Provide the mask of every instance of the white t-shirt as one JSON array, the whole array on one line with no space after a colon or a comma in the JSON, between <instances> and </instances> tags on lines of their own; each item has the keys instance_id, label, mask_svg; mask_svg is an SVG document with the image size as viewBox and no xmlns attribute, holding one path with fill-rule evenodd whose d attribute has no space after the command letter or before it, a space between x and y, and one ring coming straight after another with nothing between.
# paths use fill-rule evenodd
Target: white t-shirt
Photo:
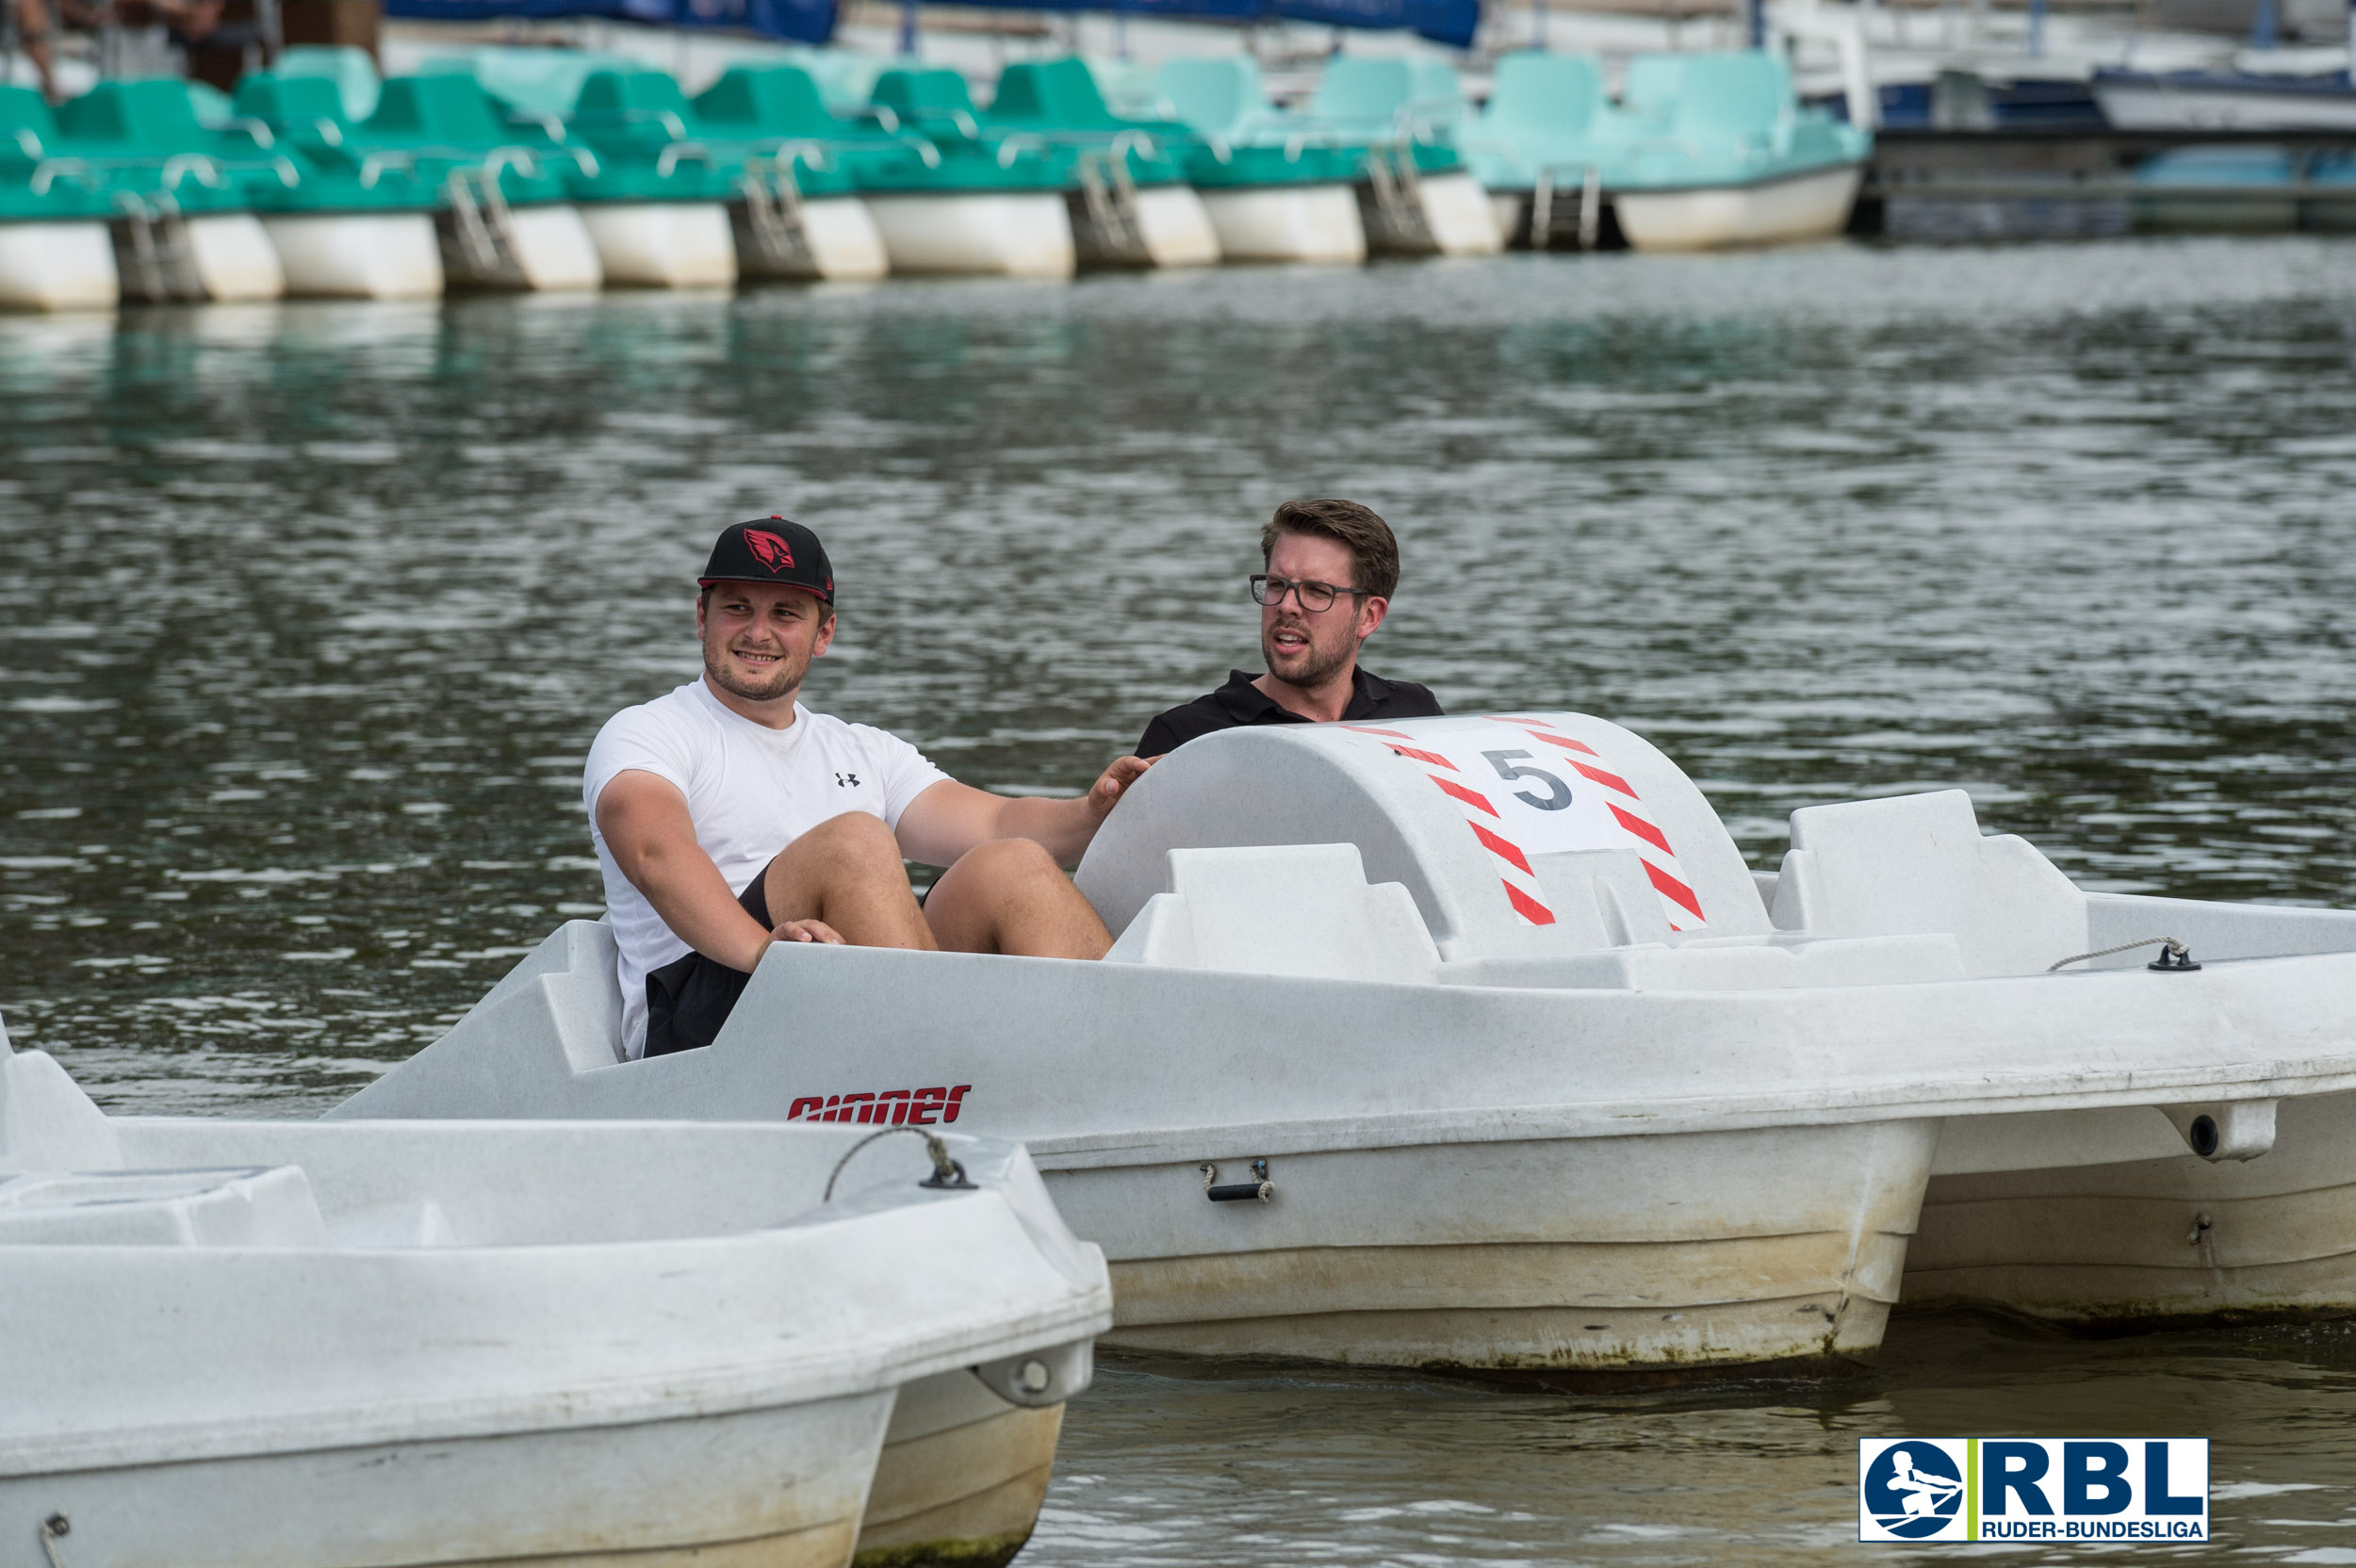
<instances>
[{"instance_id":1,"label":"white t-shirt","mask_svg":"<svg viewBox=\"0 0 2356 1568\"><path fill-rule=\"evenodd\" d=\"M698 844L714 863L732 892L740 893L787 844L810 828L848 810L869 811L892 828L919 793L948 777L912 745L882 730L811 712L796 703L794 723L780 731L756 723L723 706L700 678L653 701L625 710L607 722L589 751L584 773L584 797L616 942L626 1050L631 1060L643 1054L646 1026L646 975L691 952L619 869L595 818L601 790L620 772L638 769L668 780L685 794Z\"/></svg>"}]
</instances>

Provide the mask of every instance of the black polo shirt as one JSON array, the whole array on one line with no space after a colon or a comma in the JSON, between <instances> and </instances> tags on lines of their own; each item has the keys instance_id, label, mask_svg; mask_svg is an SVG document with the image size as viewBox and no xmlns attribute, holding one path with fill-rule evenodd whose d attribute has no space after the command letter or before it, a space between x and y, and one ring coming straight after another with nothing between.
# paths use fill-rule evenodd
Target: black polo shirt
<instances>
[{"instance_id":1,"label":"black polo shirt","mask_svg":"<svg viewBox=\"0 0 2356 1568\"><path fill-rule=\"evenodd\" d=\"M1201 735L1235 727L1313 722L1282 707L1252 684L1258 677L1237 669L1223 687L1159 715L1147 726L1135 753L1147 758L1162 755ZM1358 667L1353 674L1353 694L1343 716L1345 722L1441 716L1444 711L1429 689L1416 683L1382 679Z\"/></svg>"}]
</instances>

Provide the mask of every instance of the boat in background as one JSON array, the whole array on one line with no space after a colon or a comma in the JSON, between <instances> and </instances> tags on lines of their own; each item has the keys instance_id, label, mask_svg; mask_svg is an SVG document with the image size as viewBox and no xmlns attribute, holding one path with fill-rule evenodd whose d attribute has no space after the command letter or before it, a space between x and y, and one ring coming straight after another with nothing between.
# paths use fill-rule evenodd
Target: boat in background
<instances>
[{"instance_id":1,"label":"boat in background","mask_svg":"<svg viewBox=\"0 0 2356 1568\"><path fill-rule=\"evenodd\" d=\"M1002 73L982 124L993 134L1038 139L1070 155L1072 173L1064 194L1081 261L1097 265L1172 267L1212 266L1223 258L1221 241L1203 200L1188 182L1198 140L1184 124L1130 121L1110 111L1088 64L1074 57L1054 61L1012 63Z\"/></svg>"},{"instance_id":2,"label":"boat in background","mask_svg":"<svg viewBox=\"0 0 2356 1568\"><path fill-rule=\"evenodd\" d=\"M1797 104L1786 62L1761 51L1639 56L1629 61L1622 96L1623 109L1638 121L1633 142L1605 180L1622 235L1638 250L1699 250L1829 238L1844 231L1873 143L1870 133Z\"/></svg>"},{"instance_id":3,"label":"boat in background","mask_svg":"<svg viewBox=\"0 0 2356 1568\"><path fill-rule=\"evenodd\" d=\"M1038 139L985 134L963 76L947 69L894 68L876 77L871 107L886 129L909 131L931 146L924 182L867 197L895 272L1068 278L1077 270L1078 247L1065 193L1071 179L1071 159Z\"/></svg>"},{"instance_id":4,"label":"boat in background","mask_svg":"<svg viewBox=\"0 0 2356 1568\"><path fill-rule=\"evenodd\" d=\"M1785 61L1760 51L1637 56L1628 62L1620 104L1606 99L1601 62L1587 57L1527 52L1500 59L1490 101L1464 136L1465 147L1495 204L1497 221L1521 244L1546 250L1568 229L1583 250L1607 242L1610 230L1637 250L1677 251L1780 243L1833 237L1844 230L1871 149L1870 134L1797 103Z\"/></svg>"},{"instance_id":5,"label":"boat in background","mask_svg":"<svg viewBox=\"0 0 2356 1568\"><path fill-rule=\"evenodd\" d=\"M1330 60L1305 110L1305 118L1338 140L1366 146L1357 191L1370 250L1378 253L1412 255L1473 255L1497 253L1504 243L1481 186L1468 170L1454 141L1469 114L1455 70L1436 60L1343 55Z\"/></svg>"},{"instance_id":6,"label":"boat in background","mask_svg":"<svg viewBox=\"0 0 2356 1568\"><path fill-rule=\"evenodd\" d=\"M2019 1179L2007 1218L1939 1251L1943 1288L2001 1307L2009 1262L2137 1257L2162 1232L2107 1234L2099 1213L2036 1209L2032 1195L2112 1179L2181 1218L2162 1264L2181 1268L2190 1191L2249 1192L2234 1267L2170 1310L2224 1316L2356 1307L2356 1250L2317 1244L2356 1186L2356 914L2084 893L2024 840L1984 836L1959 790L1803 808L1778 874L1753 874L1705 796L1667 757L1619 726L1571 712L1222 731L1174 752L1135 787L1091 844L1076 881L1119 938L1103 963L777 943L710 1048L623 1063L611 929L582 921L560 928L447 1035L331 1115L442 1117L669 1115L985 1128L1027 1141L1072 1228L1106 1247L1118 1293L1110 1343L1150 1350L1561 1375L1821 1373L1876 1352L1935 1178ZM2086 1317L2133 1316L2126 1266L2065 1273ZM2219 1167L2270 1157L2279 1127L2299 1130L2295 1179L2249 1181ZM1123 1020L1122 1050L1103 1049L1108 1018Z\"/></svg>"},{"instance_id":7,"label":"boat in background","mask_svg":"<svg viewBox=\"0 0 2356 1568\"><path fill-rule=\"evenodd\" d=\"M110 195L89 168L58 167L42 155L56 130L48 105L34 89L0 84L0 309L44 312L113 309L121 294L109 223L115 210ZM27 158L21 132L33 136L34 155Z\"/></svg>"},{"instance_id":8,"label":"boat in background","mask_svg":"<svg viewBox=\"0 0 2356 1568\"><path fill-rule=\"evenodd\" d=\"M960 1567L1006 1562L1027 1538L1046 1487L1064 1401L1087 1386L1110 1298L1102 1254L1070 1235L1019 1147L949 1134L870 1143L860 1130L643 1122L530 1125L267 1121L104 1116L47 1054L11 1052L0 1032L0 1300L14 1353L0 1362L0 1535L19 1543L8 1563L343 1564L712 1561Z\"/></svg>"},{"instance_id":9,"label":"boat in background","mask_svg":"<svg viewBox=\"0 0 2356 1568\"><path fill-rule=\"evenodd\" d=\"M167 78L102 81L52 114L37 95L15 97L28 90L8 89L11 140L0 176L26 180L30 194L43 194L61 180L105 193L119 291L123 297L152 302L270 300L285 293L285 272L254 209L258 198L300 185L301 167L271 146L268 133L244 126L215 132L198 122L188 84Z\"/></svg>"},{"instance_id":10,"label":"boat in background","mask_svg":"<svg viewBox=\"0 0 2356 1568\"><path fill-rule=\"evenodd\" d=\"M256 72L239 80L236 107L324 172L271 204L263 220L287 271L289 292L301 296L384 299L434 298L449 287L597 287L602 276L560 180L541 170L530 151L498 141L500 129L473 84L453 78L423 83L407 78L378 86L378 112L357 125L345 118L343 93L328 76L289 77Z\"/></svg>"},{"instance_id":11,"label":"boat in background","mask_svg":"<svg viewBox=\"0 0 2356 1568\"><path fill-rule=\"evenodd\" d=\"M2168 131L2193 129L2356 131L2356 85L2346 69L2327 73L2293 74L2240 71L2188 71L2151 73L2104 69L2092 74L2091 89L2108 123L2118 129Z\"/></svg>"},{"instance_id":12,"label":"boat in background","mask_svg":"<svg viewBox=\"0 0 2356 1568\"><path fill-rule=\"evenodd\" d=\"M1163 113L1194 132L1199 143L1189 154L1187 172L1217 234L1224 257L1237 261L1359 264L1368 249L1356 194L1364 150L1339 145L1273 109L1264 92L1258 63L1246 55L1232 57L1170 60L1153 78Z\"/></svg>"}]
</instances>

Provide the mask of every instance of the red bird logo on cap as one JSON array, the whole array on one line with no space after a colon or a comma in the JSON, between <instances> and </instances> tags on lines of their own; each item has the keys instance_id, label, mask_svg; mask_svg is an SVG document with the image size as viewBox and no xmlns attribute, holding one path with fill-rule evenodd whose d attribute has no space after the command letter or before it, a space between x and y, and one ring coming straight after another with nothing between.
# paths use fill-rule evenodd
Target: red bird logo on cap
<instances>
[{"instance_id":1,"label":"red bird logo on cap","mask_svg":"<svg viewBox=\"0 0 2356 1568\"><path fill-rule=\"evenodd\" d=\"M773 573L793 567L794 564L787 540L777 534L767 531L748 530L742 536L761 564Z\"/></svg>"}]
</instances>

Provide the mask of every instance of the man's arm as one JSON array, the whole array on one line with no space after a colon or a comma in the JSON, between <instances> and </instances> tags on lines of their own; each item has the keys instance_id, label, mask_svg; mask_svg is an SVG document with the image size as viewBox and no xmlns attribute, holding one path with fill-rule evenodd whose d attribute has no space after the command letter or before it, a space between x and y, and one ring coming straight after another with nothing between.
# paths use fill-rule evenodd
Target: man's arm
<instances>
[{"instance_id":1,"label":"man's arm","mask_svg":"<svg viewBox=\"0 0 2356 1568\"><path fill-rule=\"evenodd\" d=\"M715 865L697 842L685 795L668 780L644 770L625 769L605 784L597 800L597 825L620 871L648 900L668 927L695 951L727 966L750 973L772 939L842 941L841 937L818 921L782 923L775 932L763 928L738 902Z\"/></svg>"},{"instance_id":2,"label":"man's arm","mask_svg":"<svg viewBox=\"0 0 2356 1568\"><path fill-rule=\"evenodd\" d=\"M911 860L946 867L978 844L997 839L1027 838L1049 849L1060 865L1076 866L1101 825L1129 787L1153 764L1135 756L1117 759L1084 796L1063 800L996 795L947 779L927 788L905 808L894 830L904 852Z\"/></svg>"}]
</instances>

